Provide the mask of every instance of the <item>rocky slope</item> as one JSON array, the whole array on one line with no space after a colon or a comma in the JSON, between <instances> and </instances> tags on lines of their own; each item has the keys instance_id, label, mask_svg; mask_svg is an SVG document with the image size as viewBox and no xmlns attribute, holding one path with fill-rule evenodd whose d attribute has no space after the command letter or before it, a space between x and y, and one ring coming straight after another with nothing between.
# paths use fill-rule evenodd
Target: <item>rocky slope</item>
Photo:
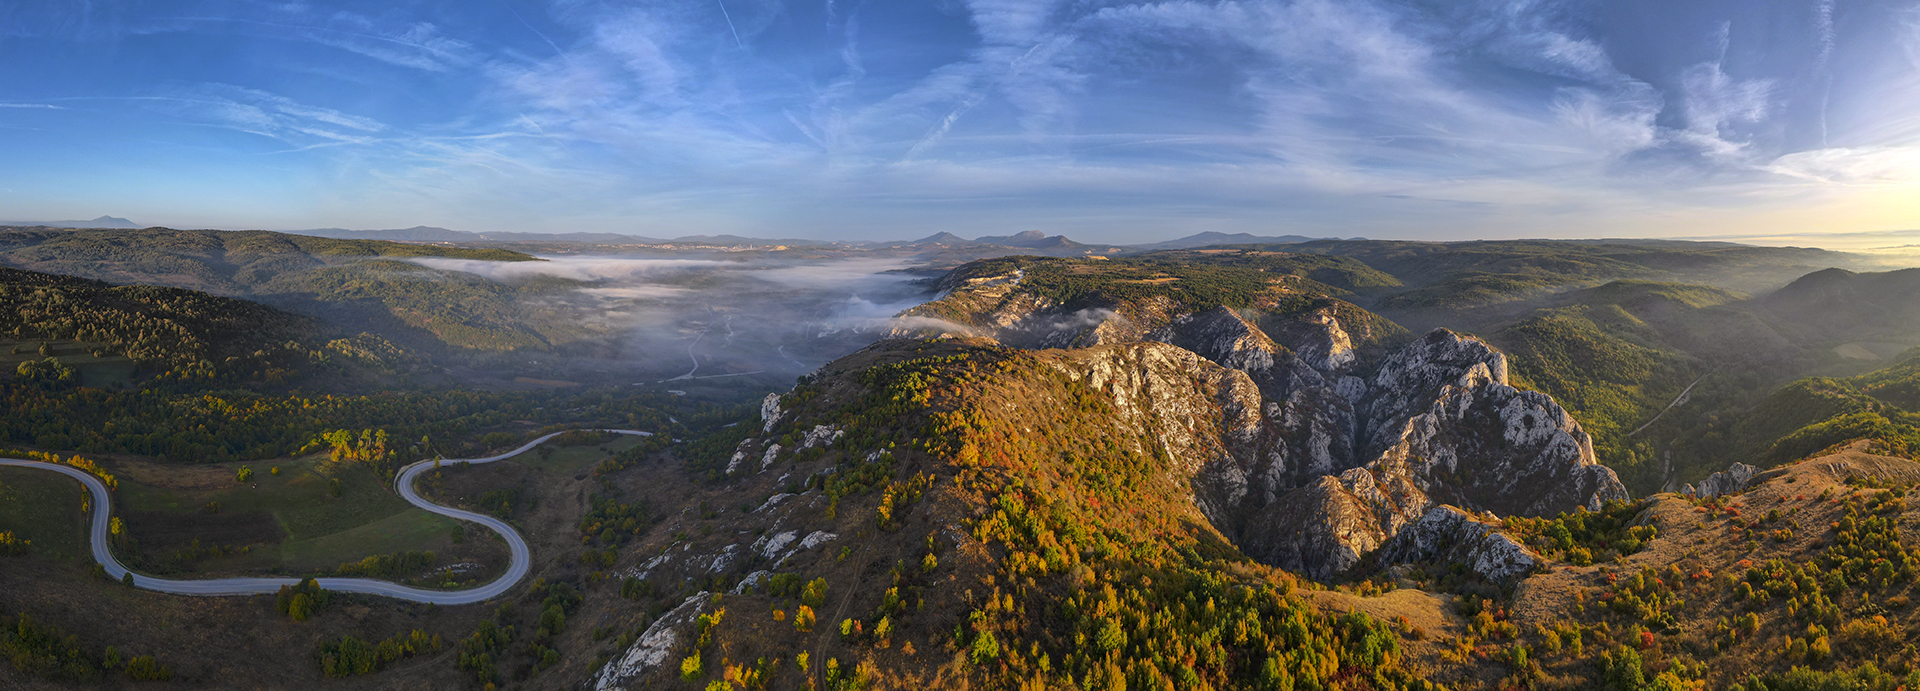
<instances>
[{"instance_id":1,"label":"rocky slope","mask_svg":"<svg viewBox=\"0 0 1920 691\"><path fill-rule=\"evenodd\" d=\"M1248 688L1282 678L1320 687L1364 668L1379 688L1429 688L1396 657L1364 657L1394 635L1377 621L1325 613L1295 592L1295 576L1245 558L1224 531L1245 510L1234 495L1198 489L1256 462L1268 425L1255 377L1171 344L1145 341L1069 350L1008 348L984 339L889 340L837 361L761 405L761 418L731 427L737 436L689 460L710 481L701 488L656 487L641 474L612 480L626 491L671 510L607 575L654 614L602 660L591 675L595 689L666 688L679 677L761 679L767 688L800 688L803 674L832 688L987 688L1154 685L1167 678L1218 688ZM1273 623L1224 639L1203 634L1217 617ZM1313 636L1318 648L1290 647L1298 636Z\"/></svg>"},{"instance_id":2,"label":"rocky slope","mask_svg":"<svg viewBox=\"0 0 1920 691\"><path fill-rule=\"evenodd\" d=\"M1308 292L1307 284L1279 277L1245 309L1222 305L1197 310L1167 294L1137 293L1119 301L1102 291L1068 304L1048 299L1020 267L1003 273L954 272L942 301L917 313L942 312L1005 344L1025 348L1076 348L1141 341L1166 343L1245 376L1230 386L1210 380L1216 410L1160 403L1183 414L1221 419L1217 442L1166 450L1191 472L1192 499L1218 528L1255 559L1322 579L1340 573L1440 505L1518 515L1548 515L1628 497L1614 473L1596 462L1591 439L1551 397L1511 386L1505 356L1480 340L1441 329L1410 341L1395 325L1341 300ZM1136 367L1129 376L1109 361L1111 350L1088 351L1092 377L1117 397L1166 396L1169 385L1153 385L1155 366ZM1178 357L1158 352L1160 362Z\"/></svg>"}]
</instances>

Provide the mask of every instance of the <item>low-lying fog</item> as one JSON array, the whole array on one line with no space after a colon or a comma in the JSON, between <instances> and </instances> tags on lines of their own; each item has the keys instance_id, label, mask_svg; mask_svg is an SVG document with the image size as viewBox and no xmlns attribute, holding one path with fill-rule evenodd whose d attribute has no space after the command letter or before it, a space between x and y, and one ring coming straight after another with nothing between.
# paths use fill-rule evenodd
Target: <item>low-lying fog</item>
<instances>
[{"instance_id":1,"label":"low-lying fog","mask_svg":"<svg viewBox=\"0 0 1920 691\"><path fill-rule=\"evenodd\" d=\"M893 315L934 297L927 275L910 273L909 260L868 258L794 262L751 256L720 254L697 258L635 255L543 257L541 262L501 262L428 258L412 260L428 268L472 274L507 284L538 278L564 279L557 291L541 291L522 307L532 320L552 319L602 335L561 349L562 355L537 356L519 366L516 373L599 385L620 382L674 389L731 378L765 382L787 382L910 323Z\"/></svg>"}]
</instances>

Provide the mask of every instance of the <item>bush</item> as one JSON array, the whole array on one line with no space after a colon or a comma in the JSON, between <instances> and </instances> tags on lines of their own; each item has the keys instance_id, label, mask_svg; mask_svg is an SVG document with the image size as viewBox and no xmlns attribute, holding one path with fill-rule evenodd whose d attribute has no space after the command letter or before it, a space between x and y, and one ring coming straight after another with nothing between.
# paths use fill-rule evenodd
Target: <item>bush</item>
<instances>
[{"instance_id":1,"label":"bush","mask_svg":"<svg viewBox=\"0 0 1920 691\"><path fill-rule=\"evenodd\" d=\"M303 621L325 608L330 600L330 592L320 588L314 579L308 578L293 586L281 586L276 598L276 610L280 615L289 617L295 621Z\"/></svg>"},{"instance_id":2,"label":"bush","mask_svg":"<svg viewBox=\"0 0 1920 691\"><path fill-rule=\"evenodd\" d=\"M173 672L165 665L159 662L153 656L137 656L128 661L126 672L129 678L138 681L170 681L173 677Z\"/></svg>"},{"instance_id":3,"label":"bush","mask_svg":"<svg viewBox=\"0 0 1920 691\"><path fill-rule=\"evenodd\" d=\"M1000 655L1000 645L991 631L980 632L971 645L969 651L969 657L976 664L980 664L997 659Z\"/></svg>"},{"instance_id":4,"label":"bush","mask_svg":"<svg viewBox=\"0 0 1920 691\"><path fill-rule=\"evenodd\" d=\"M824 606L824 599L829 585L824 577L809 581L801 592L801 599L804 604L815 608Z\"/></svg>"}]
</instances>

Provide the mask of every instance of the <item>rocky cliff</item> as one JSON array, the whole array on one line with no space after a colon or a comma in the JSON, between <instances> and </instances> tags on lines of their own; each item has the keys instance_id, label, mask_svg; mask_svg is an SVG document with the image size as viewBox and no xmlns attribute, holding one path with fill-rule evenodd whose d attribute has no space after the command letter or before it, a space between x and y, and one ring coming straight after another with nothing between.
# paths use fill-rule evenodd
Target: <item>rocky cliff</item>
<instances>
[{"instance_id":1,"label":"rocky cliff","mask_svg":"<svg viewBox=\"0 0 1920 691\"><path fill-rule=\"evenodd\" d=\"M1320 311L1288 329L1297 350L1278 343L1238 311L1223 307L1174 318L1145 337L1172 345L1246 376L1213 394L1223 419L1218 446L1189 440L1174 457L1187 459L1194 500L1211 520L1253 558L1317 578L1327 578L1347 569L1437 507L1448 505L1501 514L1548 515L1628 498L1614 473L1596 462L1588 434L1548 396L1511 386L1504 355L1479 340L1441 329L1387 353L1370 372L1363 369L1339 320ZM1170 386L1110 388L1129 399L1160 394ZM1189 403L1164 406L1174 416L1204 416ZM1127 400L1123 409L1142 408L1138 400Z\"/></svg>"},{"instance_id":2,"label":"rocky cliff","mask_svg":"<svg viewBox=\"0 0 1920 691\"><path fill-rule=\"evenodd\" d=\"M1628 498L1615 473L1596 462L1590 437L1551 397L1511 386L1505 355L1478 339L1442 329L1411 340L1389 322L1338 299L1293 292L1281 281L1249 308L1184 309L1170 297L1150 294L1090 307L1084 302L1065 306L1023 293L1018 272L951 281L945 307L974 314L968 320L1005 345L1041 349L1078 348L1146 340L1173 348L1093 349L1069 355L1133 423L1152 430L1187 478L1196 505L1225 534L1256 559L1317 578L1337 575L1443 505L1510 515L1550 515ZM1443 550L1400 550L1395 555L1452 554Z\"/></svg>"}]
</instances>

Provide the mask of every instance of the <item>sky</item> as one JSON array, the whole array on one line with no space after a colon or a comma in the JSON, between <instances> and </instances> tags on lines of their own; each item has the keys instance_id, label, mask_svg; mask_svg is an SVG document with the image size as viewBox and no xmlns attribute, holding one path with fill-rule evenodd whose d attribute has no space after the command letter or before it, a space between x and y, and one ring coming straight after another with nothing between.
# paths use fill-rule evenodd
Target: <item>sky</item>
<instances>
[{"instance_id":1,"label":"sky","mask_svg":"<svg viewBox=\"0 0 1920 691\"><path fill-rule=\"evenodd\" d=\"M1807 236L1920 229L1920 0L1426 0L978 0L342 1L333 2L16 0L0 6L0 220L69 220L112 214L154 226L275 229L440 226L464 230L874 239L1044 231L1091 242L1150 242L1205 231L1387 238Z\"/></svg>"}]
</instances>

